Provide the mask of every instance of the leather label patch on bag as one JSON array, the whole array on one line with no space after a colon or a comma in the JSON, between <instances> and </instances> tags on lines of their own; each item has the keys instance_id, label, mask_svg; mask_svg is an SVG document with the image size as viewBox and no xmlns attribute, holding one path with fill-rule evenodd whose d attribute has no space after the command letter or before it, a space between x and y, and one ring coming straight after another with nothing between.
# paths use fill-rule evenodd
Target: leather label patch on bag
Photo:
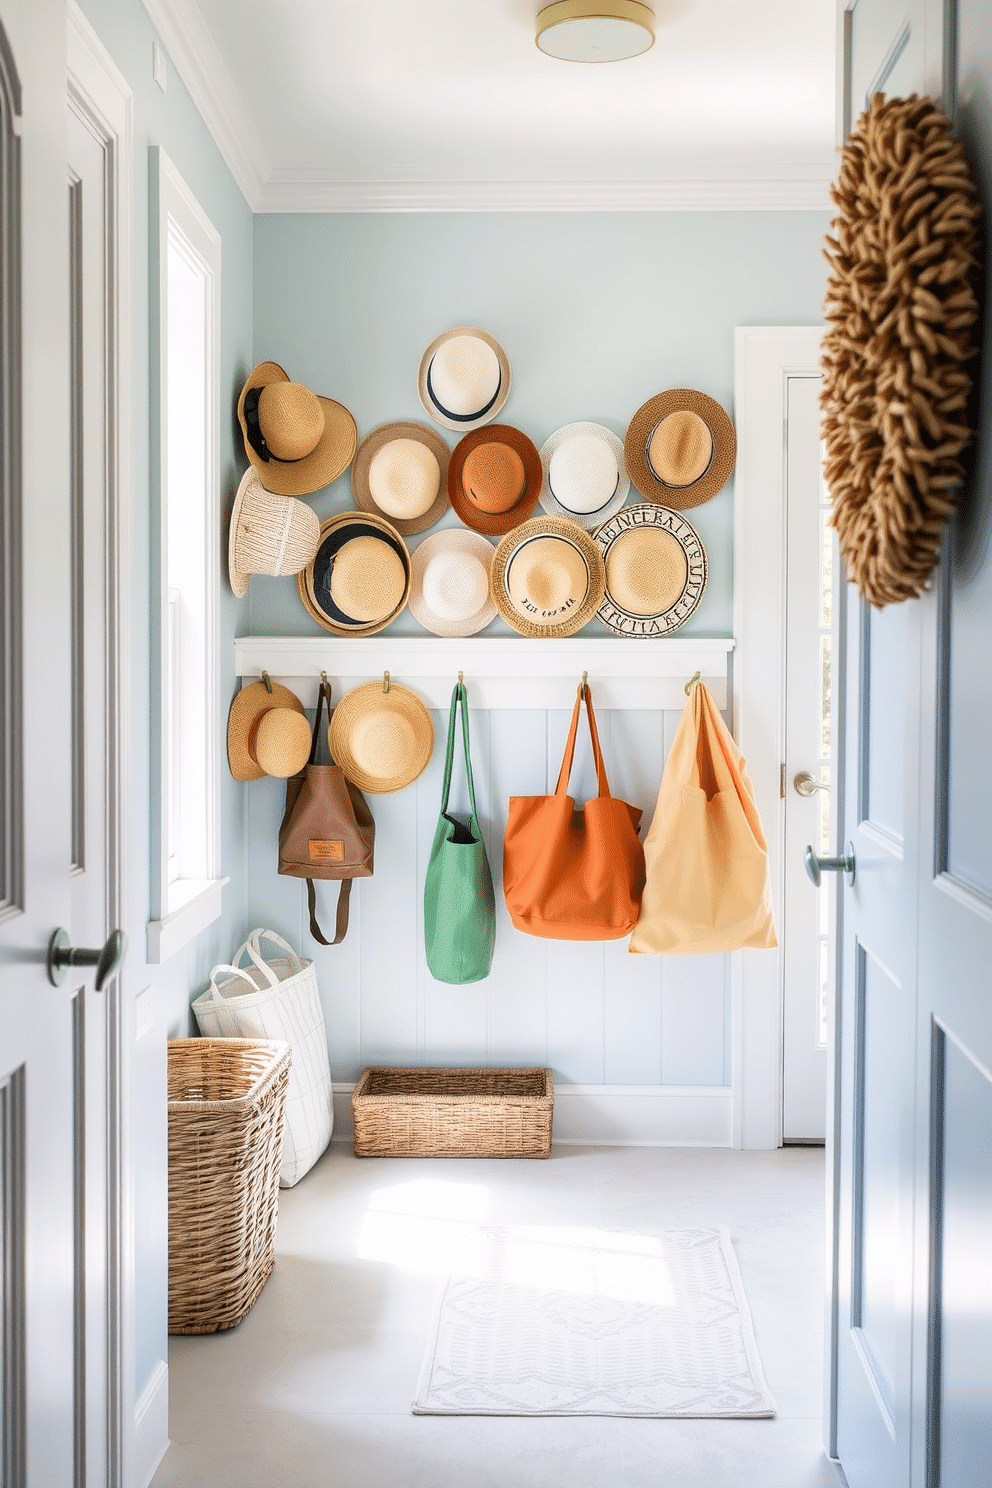
<instances>
[{"instance_id":1,"label":"leather label patch on bag","mask_svg":"<svg viewBox=\"0 0 992 1488\"><path fill-rule=\"evenodd\" d=\"M344 862L344 844L343 840L332 839L328 840L316 839L309 839L309 857L311 862Z\"/></svg>"}]
</instances>

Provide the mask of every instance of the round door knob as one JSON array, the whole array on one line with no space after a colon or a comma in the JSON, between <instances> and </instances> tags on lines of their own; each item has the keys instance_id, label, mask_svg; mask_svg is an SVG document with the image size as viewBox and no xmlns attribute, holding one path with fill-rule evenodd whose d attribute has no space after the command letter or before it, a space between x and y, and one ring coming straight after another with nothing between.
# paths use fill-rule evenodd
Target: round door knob
<instances>
[{"instance_id":1,"label":"round door knob","mask_svg":"<svg viewBox=\"0 0 992 1488\"><path fill-rule=\"evenodd\" d=\"M67 975L70 967L96 966L95 989L100 992L107 980L115 974L121 964L126 948L126 937L120 929L112 931L102 948L73 948L69 934L64 928L59 927L54 931L49 944L47 962L48 977L53 986L61 986Z\"/></svg>"},{"instance_id":2,"label":"round door knob","mask_svg":"<svg viewBox=\"0 0 992 1488\"><path fill-rule=\"evenodd\" d=\"M805 854L805 866L808 875L815 887L820 887L822 871L834 872L843 871L847 877L849 886L855 882L855 854L852 842L848 842L843 856L827 857L819 857L811 846L807 846Z\"/></svg>"},{"instance_id":3,"label":"round door knob","mask_svg":"<svg viewBox=\"0 0 992 1488\"><path fill-rule=\"evenodd\" d=\"M796 774L793 781L795 791L802 797L810 797L818 791L829 792L829 786L815 781L814 777L808 770Z\"/></svg>"}]
</instances>

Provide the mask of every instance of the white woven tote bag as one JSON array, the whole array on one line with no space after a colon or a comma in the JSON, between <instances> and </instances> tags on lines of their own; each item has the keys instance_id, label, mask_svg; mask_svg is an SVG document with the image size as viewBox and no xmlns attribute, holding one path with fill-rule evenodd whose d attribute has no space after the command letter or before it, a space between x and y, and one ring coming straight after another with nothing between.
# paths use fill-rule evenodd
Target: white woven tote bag
<instances>
[{"instance_id":1,"label":"white woven tote bag","mask_svg":"<svg viewBox=\"0 0 992 1488\"><path fill-rule=\"evenodd\" d=\"M333 1130L333 1103L325 1028L312 959L301 960L286 941L272 931L262 928L253 930L230 964L213 967L209 989L191 1004L201 1034L210 1037L256 1038L287 1041L293 1048L286 1102L279 1184L290 1188L308 1171L327 1146ZM274 943L286 953L284 957L267 958L260 947L263 939ZM246 953L251 964L245 969L240 964Z\"/></svg>"}]
</instances>

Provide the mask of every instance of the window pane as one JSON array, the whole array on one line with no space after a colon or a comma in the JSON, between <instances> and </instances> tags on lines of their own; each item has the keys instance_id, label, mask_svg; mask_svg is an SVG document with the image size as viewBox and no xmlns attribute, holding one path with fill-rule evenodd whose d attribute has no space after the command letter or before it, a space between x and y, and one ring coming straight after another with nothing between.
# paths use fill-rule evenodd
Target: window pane
<instances>
[{"instance_id":1,"label":"window pane","mask_svg":"<svg viewBox=\"0 0 992 1488\"><path fill-rule=\"evenodd\" d=\"M832 637L828 635L820 635L820 672L821 686L820 690L821 712L821 751L823 756L829 757L831 750L832 669Z\"/></svg>"}]
</instances>

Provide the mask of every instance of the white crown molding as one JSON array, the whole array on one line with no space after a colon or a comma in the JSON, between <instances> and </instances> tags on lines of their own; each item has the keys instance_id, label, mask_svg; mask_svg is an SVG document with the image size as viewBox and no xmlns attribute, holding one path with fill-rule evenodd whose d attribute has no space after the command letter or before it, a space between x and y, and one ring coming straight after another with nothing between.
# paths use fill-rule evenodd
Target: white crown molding
<instances>
[{"instance_id":1,"label":"white crown molding","mask_svg":"<svg viewBox=\"0 0 992 1488\"><path fill-rule=\"evenodd\" d=\"M258 211L264 184L271 176L271 166L255 127L195 0L142 0L144 7L168 54L251 210Z\"/></svg>"}]
</instances>

